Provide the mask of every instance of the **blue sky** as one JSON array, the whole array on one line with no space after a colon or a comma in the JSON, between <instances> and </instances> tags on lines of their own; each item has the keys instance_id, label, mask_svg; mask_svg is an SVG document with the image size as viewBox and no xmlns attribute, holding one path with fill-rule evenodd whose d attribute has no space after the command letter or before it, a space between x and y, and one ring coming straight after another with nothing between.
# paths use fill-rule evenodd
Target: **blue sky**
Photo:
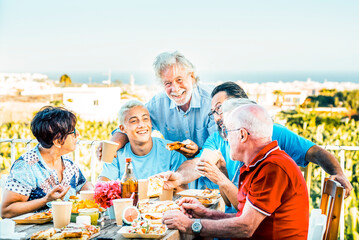
<instances>
[{"instance_id":1,"label":"blue sky","mask_svg":"<svg viewBox=\"0 0 359 240\"><path fill-rule=\"evenodd\" d=\"M38 0L0 0L0 72L105 71L110 68L114 71L152 71L152 63L156 55L164 51L179 50L193 62L199 71L233 72L244 71L359 71L358 57L359 53L359 1L276 1L204 1L200 0L164 1L153 0L111 1L68 0L57 1Z\"/></svg>"}]
</instances>

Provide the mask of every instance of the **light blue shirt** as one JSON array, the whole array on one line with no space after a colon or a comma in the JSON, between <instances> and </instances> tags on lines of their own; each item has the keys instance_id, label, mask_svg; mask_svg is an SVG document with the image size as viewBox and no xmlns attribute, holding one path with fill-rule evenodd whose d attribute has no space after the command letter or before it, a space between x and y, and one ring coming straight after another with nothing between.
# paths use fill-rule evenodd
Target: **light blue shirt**
<instances>
[{"instance_id":1,"label":"light blue shirt","mask_svg":"<svg viewBox=\"0 0 359 240\"><path fill-rule=\"evenodd\" d=\"M296 162L298 166L306 167L308 163L305 159L306 154L309 149L316 144L296 134L285 127L278 124L273 124L273 131L272 140L276 140L281 150L283 150ZM231 160L230 155L230 148L228 142L223 140L218 131L215 131L206 141L203 147L208 149L215 150L219 150L222 154L226 162L226 166L228 173L229 178L238 188L239 174L239 169L243 164L243 162ZM203 189L206 187L210 188L214 188L219 189L218 185L215 184L205 177L198 178L198 188ZM236 213L235 209L232 207L233 212L226 208L226 212L231 212ZM202 151L196 156L197 157L201 156Z\"/></svg>"},{"instance_id":2,"label":"light blue shirt","mask_svg":"<svg viewBox=\"0 0 359 240\"><path fill-rule=\"evenodd\" d=\"M179 109L174 102L167 96L165 92L162 92L153 97L146 105L149 111L152 122L153 129L160 131L164 138L173 141L182 141L189 139L196 143L201 148L208 137L217 130L214 120L208 116L211 108L211 98L209 94L197 85L193 90L189 109L185 112Z\"/></svg>"},{"instance_id":3,"label":"light blue shirt","mask_svg":"<svg viewBox=\"0 0 359 240\"><path fill-rule=\"evenodd\" d=\"M102 171L100 175L109 179L114 180L121 179L123 175L125 170L125 158L131 158L134 173L137 179L146 179L149 177L162 172L170 171L176 171L178 168L186 159L183 155L175 151L170 151L166 149L166 144L171 142L166 140L154 137L152 137L153 142L153 146L151 150L147 155L141 156L137 156L132 152L130 143L128 143L122 148L117 152L117 156L112 163L104 163Z\"/></svg>"}]
</instances>

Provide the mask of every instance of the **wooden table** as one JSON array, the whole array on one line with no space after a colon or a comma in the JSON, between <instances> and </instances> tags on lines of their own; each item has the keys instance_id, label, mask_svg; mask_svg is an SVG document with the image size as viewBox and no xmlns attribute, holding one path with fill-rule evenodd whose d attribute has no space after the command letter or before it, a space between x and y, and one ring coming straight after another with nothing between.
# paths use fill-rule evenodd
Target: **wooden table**
<instances>
[{"instance_id":1,"label":"wooden table","mask_svg":"<svg viewBox=\"0 0 359 240\"><path fill-rule=\"evenodd\" d=\"M106 220L101 228L100 235L94 239L105 239L122 240L126 239L120 234L116 232L122 227L117 225L115 220ZM53 222L42 224L38 224L22 225L16 224L15 231L18 232L25 232L27 236L23 239L29 239L33 233L53 227ZM178 230L168 230L167 234L161 239L167 240L186 239L193 239L194 237L193 235L180 233ZM212 205L210 208L219 210L224 211L224 203L221 197L220 200L217 204ZM178 199L180 196L175 194L174 200Z\"/></svg>"},{"instance_id":2,"label":"wooden table","mask_svg":"<svg viewBox=\"0 0 359 240\"><path fill-rule=\"evenodd\" d=\"M116 232L122 227L117 225L115 220L107 220L104 225L105 226L101 227L100 235L95 238L96 239L104 239L123 240L128 238L121 237L123 236L122 235ZM22 225L16 224L15 231L18 232L24 232L26 233L26 237L22 239L29 239L33 233L53 227L53 223L49 221L49 223L42 224L38 224ZM173 240L180 239L180 235L178 230L168 230L167 234L161 239L168 240Z\"/></svg>"}]
</instances>

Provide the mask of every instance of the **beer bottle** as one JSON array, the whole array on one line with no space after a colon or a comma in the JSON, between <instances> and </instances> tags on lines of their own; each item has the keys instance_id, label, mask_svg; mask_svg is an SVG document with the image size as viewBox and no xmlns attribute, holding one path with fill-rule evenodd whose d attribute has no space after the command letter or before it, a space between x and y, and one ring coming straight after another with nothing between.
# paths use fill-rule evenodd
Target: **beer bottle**
<instances>
[{"instance_id":1,"label":"beer bottle","mask_svg":"<svg viewBox=\"0 0 359 240\"><path fill-rule=\"evenodd\" d=\"M134 205L137 205L138 197L138 182L134 174L132 165L131 158L126 158L126 162L124 175L123 175L121 180L122 192L122 198L130 198L133 192L134 194L135 192L134 198L134 202L133 200Z\"/></svg>"}]
</instances>

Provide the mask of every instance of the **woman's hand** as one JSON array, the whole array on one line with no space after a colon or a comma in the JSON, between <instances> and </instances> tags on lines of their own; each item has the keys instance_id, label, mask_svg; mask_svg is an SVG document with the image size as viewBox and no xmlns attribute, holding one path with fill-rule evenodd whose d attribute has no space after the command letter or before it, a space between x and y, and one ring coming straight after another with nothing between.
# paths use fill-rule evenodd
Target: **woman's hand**
<instances>
[{"instance_id":1,"label":"woman's hand","mask_svg":"<svg viewBox=\"0 0 359 240\"><path fill-rule=\"evenodd\" d=\"M66 195L70 188L70 185L69 185L66 187L65 187L61 185L57 185L45 196L46 200L46 202L50 202L59 199L63 199L65 195Z\"/></svg>"}]
</instances>

